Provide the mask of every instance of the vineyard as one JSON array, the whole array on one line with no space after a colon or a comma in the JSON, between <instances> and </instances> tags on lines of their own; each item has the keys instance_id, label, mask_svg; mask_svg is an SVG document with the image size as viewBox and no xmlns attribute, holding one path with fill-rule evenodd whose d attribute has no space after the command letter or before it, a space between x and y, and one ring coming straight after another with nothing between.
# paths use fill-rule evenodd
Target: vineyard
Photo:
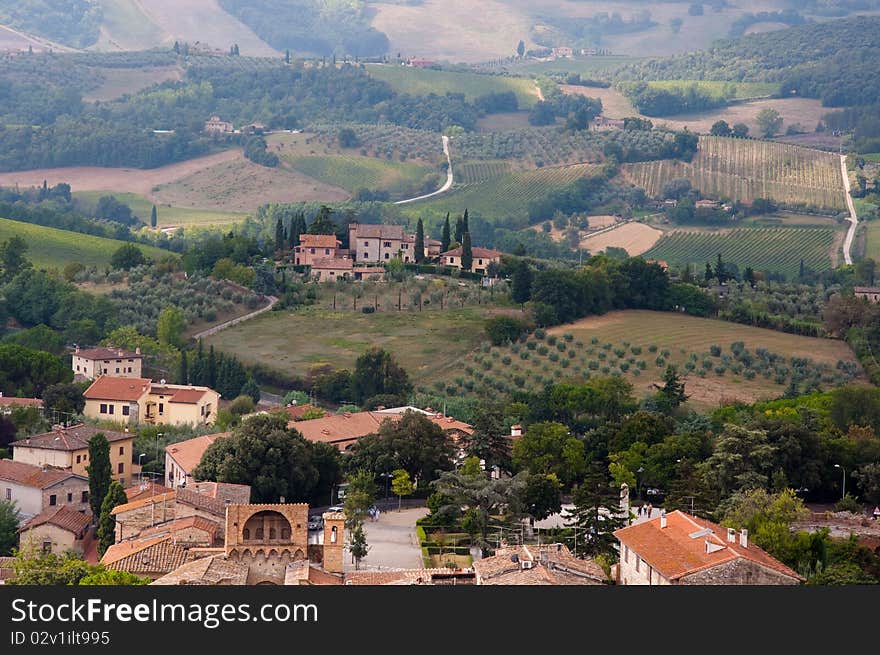
<instances>
[{"instance_id":1,"label":"vineyard","mask_svg":"<svg viewBox=\"0 0 880 655\"><path fill-rule=\"evenodd\" d=\"M705 197L750 202L756 198L768 198L783 204L812 206L833 210L845 210L846 204L838 157L834 154L786 144L748 139L701 136L699 150L691 163L672 160L651 161L624 165L624 173L635 184L646 189L650 196L661 197L664 184L674 179L687 178Z\"/></svg>"},{"instance_id":2,"label":"vineyard","mask_svg":"<svg viewBox=\"0 0 880 655\"><path fill-rule=\"evenodd\" d=\"M831 266L831 251L834 246L836 231L831 228L742 228L726 232L673 232L660 239L657 244L642 255L647 259L664 260L676 269L692 263L701 269L706 262L714 263L719 253L725 262L737 265L741 273L747 266L757 271L778 272L790 279L797 277L801 260L805 266L816 271L828 270Z\"/></svg>"},{"instance_id":3,"label":"vineyard","mask_svg":"<svg viewBox=\"0 0 880 655\"><path fill-rule=\"evenodd\" d=\"M426 189L432 190L440 185L439 176L427 167L412 163L404 163L354 155L331 155L327 156L308 156L292 157L288 160L296 170L318 180L354 192L360 189L381 190L387 191L393 195L415 195Z\"/></svg>"},{"instance_id":4,"label":"vineyard","mask_svg":"<svg viewBox=\"0 0 880 655\"><path fill-rule=\"evenodd\" d=\"M492 223L504 222L505 226L514 229L527 226L529 222L528 206L531 201L542 197L554 189L561 187L589 174L595 167L590 164L578 164L574 165L540 169L518 173L512 173L480 183L454 187L451 193L426 202L413 205L413 209L417 212L427 211L461 213L466 207L473 214L478 215Z\"/></svg>"},{"instance_id":5,"label":"vineyard","mask_svg":"<svg viewBox=\"0 0 880 655\"><path fill-rule=\"evenodd\" d=\"M529 108L538 101L535 83L530 79L496 75L423 69L411 67L386 65L367 65L367 71L371 76L389 83L396 92L414 95L461 93L470 101L487 94L513 91L516 95L520 109Z\"/></svg>"},{"instance_id":6,"label":"vineyard","mask_svg":"<svg viewBox=\"0 0 880 655\"><path fill-rule=\"evenodd\" d=\"M541 390L548 384L589 379L593 377L621 376L634 385L637 397L653 393L668 365L675 365L684 376L690 405L703 408L717 407L720 401L742 400L746 402L780 396L788 388L795 387L801 393L839 386L860 375L861 370L847 345L839 341L791 335L764 329L678 314L641 311L624 311L587 319L546 331L539 330L513 344L497 347L484 343L464 359L452 378L442 376L433 382L434 390L452 397L471 394L493 398L520 390Z\"/></svg>"},{"instance_id":7,"label":"vineyard","mask_svg":"<svg viewBox=\"0 0 880 655\"><path fill-rule=\"evenodd\" d=\"M454 169L456 182L465 185L475 184L502 177L510 172L510 163L505 161L483 160L485 161L470 161L457 164Z\"/></svg>"},{"instance_id":8,"label":"vineyard","mask_svg":"<svg viewBox=\"0 0 880 655\"><path fill-rule=\"evenodd\" d=\"M649 87L667 90L680 89L685 89L696 86L699 91L714 97L722 97L731 100L737 100L770 96L779 93L779 84L763 82L754 83L701 80L655 80L647 82Z\"/></svg>"}]
</instances>

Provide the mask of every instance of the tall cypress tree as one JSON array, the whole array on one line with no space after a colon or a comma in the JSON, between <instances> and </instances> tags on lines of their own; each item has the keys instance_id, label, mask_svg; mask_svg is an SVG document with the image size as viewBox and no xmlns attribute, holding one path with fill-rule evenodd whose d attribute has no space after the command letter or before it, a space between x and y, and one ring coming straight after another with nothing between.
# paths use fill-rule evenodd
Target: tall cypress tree
<instances>
[{"instance_id":1,"label":"tall cypress tree","mask_svg":"<svg viewBox=\"0 0 880 655\"><path fill-rule=\"evenodd\" d=\"M150 223L152 228L156 228L158 221L157 212L157 208L155 204L152 206Z\"/></svg>"},{"instance_id":2,"label":"tall cypress tree","mask_svg":"<svg viewBox=\"0 0 880 655\"><path fill-rule=\"evenodd\" d=\"M281 251L284 247L284 228L282 219L279 217L276 222L275 237L275 249Z\"/></svg>"},{"instance_id":3,"label":"tall cypress tree","mask_svg":"<svg viewBox=\"0 0 880 655\"><path fill-rule=\"evenodd\" d=\"M128 502L127 496L121 484L117 481L112 481L109 486L108 490L101 504L97 535L99 540L98 547L98 554L102 556L110 546L115 543L115 528L116 522L115 518L112 514L113 509L117 506Z\"/></svg>"},{"instance_id":4,"label":"tall cypress tree","mask_svg":"<svg viewBox=\"0 0 880 655\"><path fill-rule=\"evenodd\" d=\"M208 386L213 389L217 383L218 373L217 361L215 355L214 346L211 344L209 351L207 362L207 376Z\"/></svg>"},{"instance_id":5,"label":"tall cypress tree","mask_svg":"<svg viewBox=\"0 0 880 655\"><path fill-rule=\"evenodd\" d=\"M420 217L417 223L415 242L415 252L414 254L416 263L422 263L425 258L425 249L424 228L422 219Z\"/></svg>"},{"instance_id":6,"label":"tall cypress tree","mask_svg":"<svg viewBox=\"0 0 880 655\"><path fill-rule=\"evenodd\" d=\"M463 244L463 237L464 233L463 224L463 220L460 216L456 221L454 234L455 242L459 244Z\"/></svg>"},{"instance_id":7,"label":"tall cypress tree","mask_svg":"<svg viewBox=\"0 0 880 655\"><path fill-rule=\"evenodd\" d=\"M467 271L471 271L473 262L473 256L471 242L471 238L469 232L463 233L461 261L462 270Z\"/></svg>"},{"instance_id":8,"label":"tall cypress tree","mask_svg":"<svg viewBox=\"0 0 880 655\"><path fill-rule=\"evenodd\" d=\"M89 463L86 467L89 480L89 500L94 522L98 520L101 511L101 507L110 485L112 477L112 472L110 458L110 444L103 432L98 432L88 441L88 451Z\"/></svg>"},{"instance_id":9,"label":"tall cypress tree","mask_svg":"<svg viewBox=\"0 0 880 655\"><path fill-rule=\"evenodd\" d=\"M532 276L531 270L528 264L523 260L519 260L513 272L511 293L513 301L523 305L530 300L531 296Z\"/></svg>"},{"instance_id":10,"label":"tall cypress tree","mask_svg":"<svg viewBox=\"0 0 880 655\"><path fill-rule=\"evenodd\" d=\"M449 213L447 213L445 219L442 231L441 242L441 252L448 252L451 243Z\"/></svg>"},{"instance_id":11,"label":"tall cypress tree","mask_svg":"<svg viewBox=\"0 0 880 655\"><path fill-rule=\"evenodd\" d=\"M463 215L462 220L462 233L468 233L469 231L468 213L468 209L466 208Z\"/></svg>"},{"instance_id":12,"label":"tall cypress tree","mask_svg":"<svg viewBox=\"0 0 880 655\"><path fill-rule=\"evenodd\" d=\"M179 376L179 384L188 384L188 353L184 351L181 354Z\"/></svg>"}]
</instances>

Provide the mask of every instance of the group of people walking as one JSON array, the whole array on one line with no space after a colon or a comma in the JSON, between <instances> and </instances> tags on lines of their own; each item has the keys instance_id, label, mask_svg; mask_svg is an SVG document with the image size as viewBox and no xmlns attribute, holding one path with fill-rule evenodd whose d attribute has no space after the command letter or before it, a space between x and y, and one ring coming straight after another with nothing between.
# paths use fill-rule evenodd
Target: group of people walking
<instances>
[{"instance_id":1,"label":"group of people walking","mask_svg":"<svg viewBox=\"0 0 880 655\"><path fill-rule=\"evenodd\" d=\"M643 517L650 518L653 508L651 503L643 503L638 509L638 514L640 518Z\"/></svg>"}]
</instances>

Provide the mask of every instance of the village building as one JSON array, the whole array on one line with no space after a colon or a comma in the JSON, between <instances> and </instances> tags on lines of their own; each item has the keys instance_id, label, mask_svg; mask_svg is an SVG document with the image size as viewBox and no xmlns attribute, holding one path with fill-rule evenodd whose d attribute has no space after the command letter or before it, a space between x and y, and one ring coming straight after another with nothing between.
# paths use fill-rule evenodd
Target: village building
<instances>
[{"instance_id":1,"label":"village building","mask_svg":"<svg viewBox=\"0 0 880 655\"><path fill-rule=\"evenodd\" d=\"M353 222L349 226L349 249L354 260L359 263L385 263L396 257L400 257L405 263L413 260L413 242L407 241L403 226L382 224L365 224Z\"/></svg>"},{"instance_id":2,"label":"village building","mask_svg":"<svg viewBox=\"0 0 880 655\"><path fill-rule=\"evenodd\" d=\"M618 131L624 129L624 119L613 119L600 115L594 118L592 122L592 127L593 131L601 132L610 131Z\"/></svg>"},{"instance_id":3,"label":"village building","mask_svg":"<svg viewBox=\"0 0 880 655\"><path fill-rule=\"evenodd\" d=\"M123 571L136 575L148 577L155 580L182 565L196 558L196 552L175 541L170 533L157 536L147 536L111 545L106 551L101 559L101 563L111 570Z\"/></svg>"},{"instance_id":4,"label":"village building","mask_svg":"<svg viewBox=\"0 0 880 655\"><path fill-rule=\"evenodd\" d=\"M119 423L165 425L211 425L216 419L220 395L210 388L199 386L166 384L164 380L157 384L146 378L121 378L107 375L99 377L84 393L85 403L84 415L90 418Z\"/></svg>"},{"instance_id":5,"label":"village building","mask_svg":"<svg viewBox=\"0 0 880 655\"><path fill-rule=\"evenodd\" d=\"M36 515L19 528L20 543L23 548L27 547L39 549L44 553L52 553L60 555L68 551L73 551L82 554L87 550L93 539L91 524L91 515L64 505L60 505L48 509Z\"/></svg>"},{"instance_id":6,"label":"village building","mask_svg":"<svg viewBox=\"0 0 880 655\"><path fill-rule=\"evenodd\" d=\"M425 244L425 258L428 260L434 260L440 257L442 250L442 243L440 240L425 238L424 242Z\"/></svg>"},{"instance_id":7,"label":"village building","mask_svg":"<svg viewBox=\"0 0 880 655\"><path fill-rule=\"evenodd\" d=\"M125 488L127 502L133 502L169 492L173 490L148 478L137 481L139 482L135 485Z\"/></svg>"},{"instance_id":8,"label":"village building","mask_svg":"<svg viewBox=\"0 0 880 655\"><path fill-rule=\"evenodd\" d=\"M86 476L77 474L68 469L32 464L3 458L0 462L0 498L15 503L23 520L27 520L46 511L66 506L73 511L90 511L89 498L89 482Z\"/></svg>"},{"instance_id":9,"label":"village building","mask_svg":"<svg viewBox=\"0 0 880 655\"><path fill-rule=\"evenodd\" d=\"M476 585L476 577L473 568L429 568L427 569L404 569L376 571L372 570L349 571L344 574L344 584L354 586L390 586L413 585Z\"/></svg>"},{"instance_id":10,"label":"village building","mask_svg":"<svg viewBox=\"0 0 880 655\"><path fill-rule=\"evenodd\" d=\"M328 258L314 259L311 265L311 276L318 282L334 282L340 279L349 279L353 277L353 263L351 259L345 258Z\"/></svg>"},{"instance_id":11,"label":"village building","mask_svg":"<svg viewBox=\"0 0 880 655\"><path fill-rule=\"evenodd\" d=\"M558 58L572 58L574 53L573 48L566 46L559 47L553 47L552 52L553 57Z\"/></svg>"},{"instance_id":12,"label":"village building","mask_svg":"<svg viewBox=\"0 0 880 655\"><path fill-rule=\"evenodd\" d=\"M125 488L127 480L131 482L133 470L132 459L134 434L100 428L83 424L78 424L67 427L56 426L49 432L25 438L12 443L14 461L41 467L45 466L68 470L76 475L87 478L88 474L86 468L89 464L88 441L98 433L102 433L110 444L110 460L113 479L119 481Z\"/></svg>"},{"instance_id":13,"label":"village building","mask_svg":"<svg viewBox=\"0 0 880 655\"><path fill-rule=\"evenodd\" d=\"M232 432L223 432L214 434L204 435L165 446L165 474L168 487L173 489L192 481L192 472L198 466L204 453L217 439L229 436Z\"/></svg>"},{"instance_id":14,"label":"village building","mask_svg":"<svg viewBox=\"0 0 880 655\"><path fill-rule=\"evenodd\" d=\"M230 134L234 132L234 128L232 123L227 121L223 121L219 115L214 115L204 123L204 131L208 133L225 134Z\"/></svg>"},{"instance_id":15,"label":"village building","mask_svg":"<svg viewBox=\"0 0 880 655\"><path fill-rule=\"evenodd\" d=\"M424 68L429 68L435 65L435 61L425 58L415 57L408 60L407 65L411 67Z\"/></svg>"},{"instance_id":16,"label":"village building","mask_svg":"<svg viewBox=\"0 0 880 655\"><path fill-rule=\"evenodd\" d=\"M494 263L496 264L500 263L502 253L498 251L479 247L472 247L472 261L471 272L482 275L486 275L490 264ZM463 248L459 247L441 254L441 266L462 269L461 257Z\"/></svg>"},{"instance_id":17,"label":"village building","mask_svg":"<svg viewBox=\"0 0 880 655\"><path fill-rule=\"evenodd\" d=\"M880 287L874 287L856 286L853 291L856 298L860 298L868 301L872 303L880 302Z\"/></svg>"},{"instance_id":18,"label":"village building","mask_svg":"<svg viewBox=\"0 0 880 655\"><path fill-rule=\"evenodd\" d=\"M385 280L385 269L380 266L357 266L352 269L352 273L355 280L370 280L380 282Z\"/></svg>"},{"instance_id":19,"label":"village building","mask_svg":"<svg viewBox=\"0 0 880 655\"><path fill-rule=\"evenodd\" d=\"M563 543L538 545L523 545L499 548L494 555L475 561L473 566L476 576L476 585L601 585L610 582L603 569L592 560L575 558Z\"/></svg>"},{"instance_id":20,"label":"village building","mask_svg":"<svg viewBox=\"0 0 880 655\"><path fill-rule=\"evenodd\" d=\"M342 243L337 239L335 235L318 235L304 234L299 236L299 243L294 250L294 260L296 265L305 266L312 266L316 260L335 259Z\"/></svg>"},{"instance_id":21,"label":"village building","mask_svg":"<svg viewBox=\"0 0 880 655\"><path fill-rule=\"evenodd\" d=\"M140 378L142 374L142 365L143 357L138 347L132 352L114 348L104 347L89 349L81 349L77 346L72 354L72 366L75 381L92 380L103 375L125 378Z\"/></svg>"},{"instance_id":22,"label":"village building","mask_svg":"<svg viewBox=\"0 0 880 655\"><path fill-rule=\"evenodd\" d=\"M620 556L616 577L618 585L797 585L804 581L803 577L749 541L748 532L725 528L709 521L678 511L622 528L613 533L619 542Z\"/></svg>"},{"instance_id":23,"label":"village building","mask_svg":"<svg viewBox=\"0 0 880 655\"><path fill-rule=\"evenodd\" d=\"M4 396L0 391L0 414L5 415L11 414L14 408L32 408L40 410L44 407L42 399L36 398L25 398Z\"/></svg>"}]
</instances>

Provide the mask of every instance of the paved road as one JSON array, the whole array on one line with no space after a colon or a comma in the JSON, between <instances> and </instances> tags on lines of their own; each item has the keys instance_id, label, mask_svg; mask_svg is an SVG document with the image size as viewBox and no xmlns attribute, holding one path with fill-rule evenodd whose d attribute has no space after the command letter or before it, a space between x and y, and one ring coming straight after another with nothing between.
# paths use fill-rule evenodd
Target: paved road
<instances>
[{"instance_id":1,"label":"paved road","mask_svg":"<svg viewBox=\"0 0 880 655\"><path fill-rule=\"evenodd\" d=\"M253 312L225 322L193 335L193 339L197 340L204 337L212 335L222 330L250 319L272 309L279 299L273 296L268 296L269 304Z\"/></svg>"},{"instance_id":2,"label":"paved road","mask_svg":"<svg viewBox=\"0 0 880 655\"><path fill-rule=\"evenodd\" d=\"M846 155L840 155L841 165L841 169L846 195L846 200L850 215L850 226L844 244L844 258L847 265L852 265L851 249L858 222L857 214L855 209L853 200L850 194L851 188L846 163Z\"/></svg>"},{"instance_id":3,"label":"paved road","mask_svg":"<svg viewBox=\"0 0 880 655\"><path fill-rule=\"evenodd\" d=\"M443 149L447 159L447 179L444 185L439 189L431 193L408 199L395 202L394 204L400 205L407 204L426 199L439 195L446 192L452 187L454 179L449 148L449 136L442 136Z\"/></svg>"},{"instance_id":4,"label":"paved road","mask_svg":"<svg viewBox=\"0 0 880 655\"><path fill-rule=\"evenodd\" d=\"M415 521L428 513L428 509L423 507L381 513L377 522L368 519L363 523L369 548L368 554L360 563L360 570L417 569L423 568L421 551L415 532ZM344 565L346 570L355 570L350 556L345 556Z\"/></svg>"}]
</instances>

